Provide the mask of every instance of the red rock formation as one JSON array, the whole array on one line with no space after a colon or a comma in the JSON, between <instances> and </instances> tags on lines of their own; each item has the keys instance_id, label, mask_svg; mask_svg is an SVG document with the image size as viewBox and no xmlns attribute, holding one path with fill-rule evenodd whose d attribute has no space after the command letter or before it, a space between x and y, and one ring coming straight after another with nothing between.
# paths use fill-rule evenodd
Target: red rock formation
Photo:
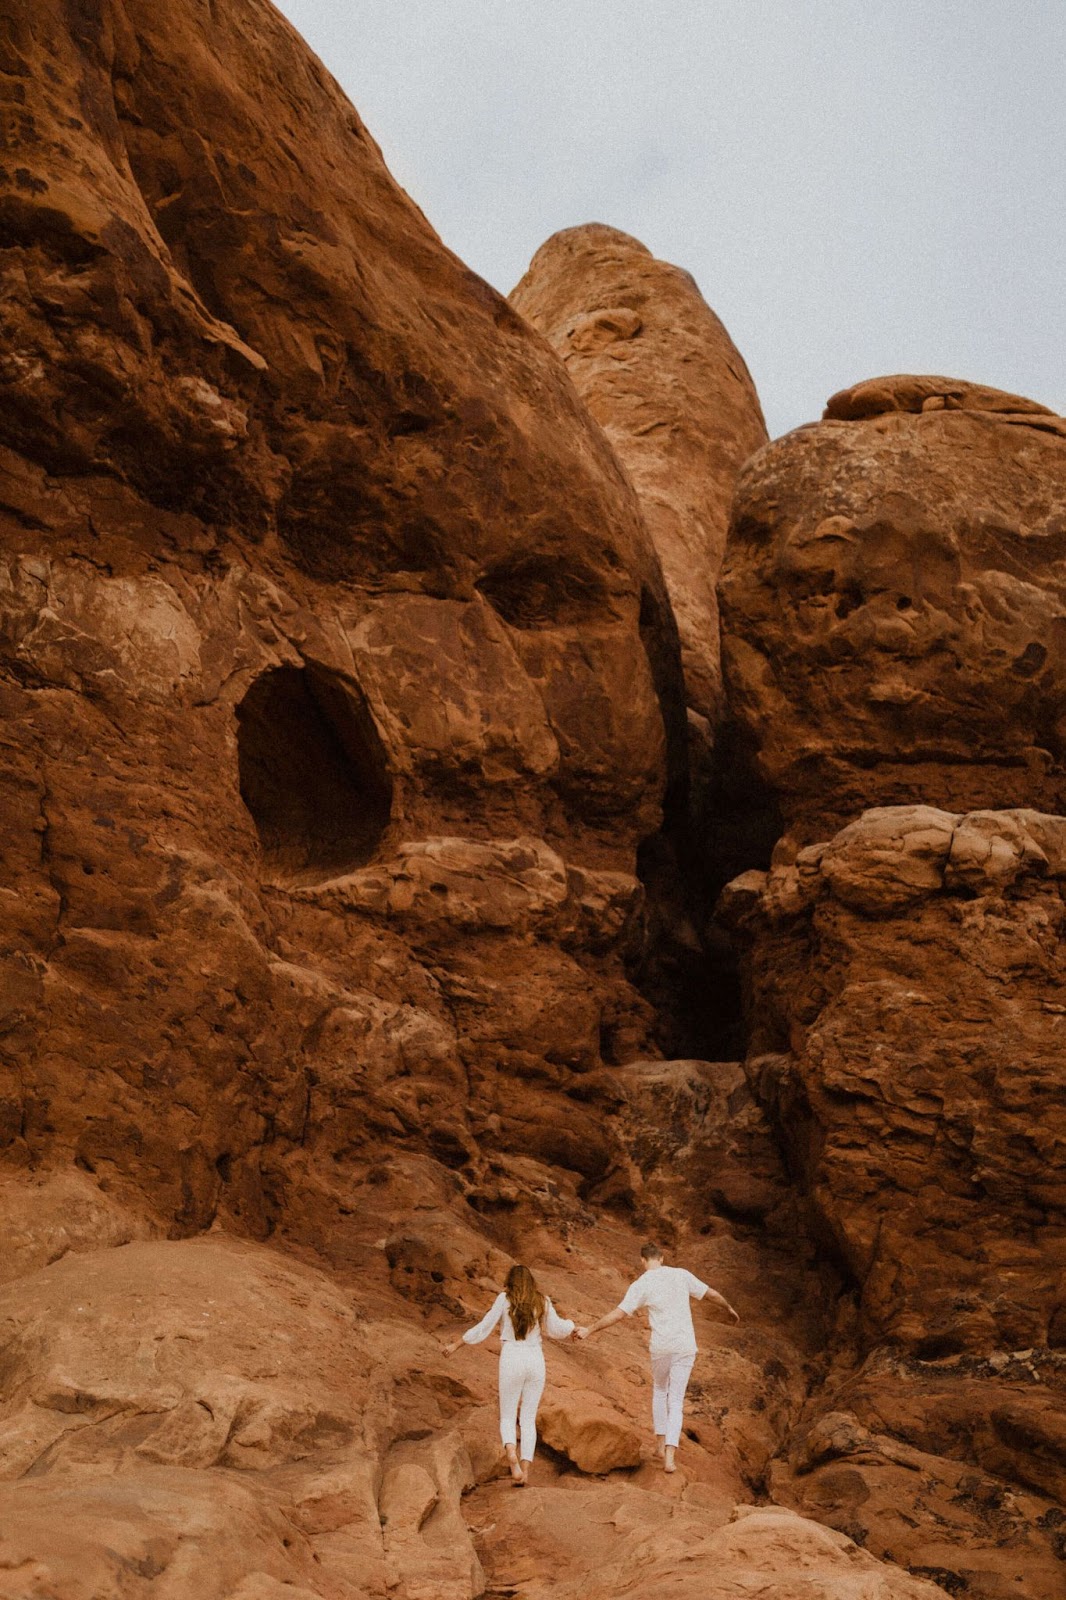
<instances>
[{"instance_id":1,"label":"red rock formation","mask_svg":"<svg viewBox=\"0 0 1066 1600\"><path fill-rule=\"evenodd\" d=\"M128 1593L254 1597L293 1594L382 1594L395 1573L440 1581L440 1593L477 1593L477 1556L456 1508L459 1488L473 1476L465 1446L444 1418L452 1406L421 1379L428 1340L372 1300L268 1249L214 1235L196 1240L148 1243L72 1256L9 1287L2 1298L8 1357L0 1448L0 1592L7 1594L107 1595ZM437 1550L402 1522L403 1469L452 1502L441 1519L450 1539ZM394 1379L407 1378L409 1403L438 1434L431 1446L390 1452L390 1440L404 1428L402 1383L367 1384L367 1374L384 1361Z\"/></svg>"},{"instance_id":2,"label":"red rock formation","mask_svg":"<svg viewBox=\"0 0 1066 1600\"><path fill-rule=\"evenodd\" d=\"M710 743L723 708L716 584L722 560L733 492L741 465L768 440L758 397L742 357L688 272L654 258L642 243L613 228L591 224L558 232L540 248L510 298L515 308L553 343L591 414L598 420L638 494L646 525L661 559L680 634L688 708L695 721L697 745Z\"/></svg>"},{"instance_id":3,"label":"red rock formation","mask_svg":"<svg viewBox=\"0 0 1066 1600\"><path fill-rule=\"evenodd\" d=\"M494 1517L485 1534L488 1575L515 1572L514 1550L525 1552L519 1568L522 1594L530 1600L575 1600L594 1592L615 1593L636 1580L643 1600L745 1600L754 1593L778 1600L813 1594L824 1600L942 1600L945 1590L923 1579L882 1565L850 1540L776 1505L739 1505L730 1523L714 1529L698 1500L673 1501L665 1515L660 1496L636 1492L628 1496L624 1519L620 1515L614 1490L598 1487L582 1495L555 1492L548 1523L528 1497L514 1496L499 1509L474 1502L480 1515ZM548 1575L559 1563L570 1576L562 1584Z\"/></svg>"},{"instance_id":4,"label":"red rock formation","mask_svg":"<svg viewBox=\"0 0 1066 1600\"><path fill-rule=\"evenodd\" d=\"M748 871L728 886L720 908L748 948L749 1079L774 1123L820 1236L855 1288L855 1324L845 1296L834 1340L841 1355L770 1471L773 1496L958 1593L994 1600L1021 1587L1043 1596L1061 1586L1062 1289L1066 1242L1060 1037L1064 774L1062 707L1066 581L1063 506L1066 424L1034 403L949 379L899 377L866 382L831 399L823 421L774 443L741 475L722 584L724 662L733 713L749 753L751 794L781 809L784 830L769 872Z\"/></svg>"},{"instance_id":5,"label":"red rock formation","mask_svg":"<svg viewBox=\"0 0 1066 1600\"><path fill-rule=\"evenodd\" d=\"M262 1232L289 1203L286 1173L325 1133L327 1161L382 1135L425 1143L459 1166L474 1158L468 1099L506 1145L515 1109L495 1103L509 1063L548 1058L559 1078L598 1062L601 1031L639 1047L644 1015L623 979L619 955L640 911L634 847L659 825L665 727L682 700L661 581L630 488L554 361L500 298L449 255L387 173L356 115L291 30L266 4L220 4L209 15L116 1L76 21L58 4L16 10L9 39L26 167L7 175L2 622L7 714L20 728L3 810L12 851L3 943L10 1000L3 1098L9 1152L26 1161L59 1150L144 1188L183 1229L205 1226L220 1203Z\"/></svg>"},{"instance_id":6,"label":"red rock formation","mask_svg":"<svg viewBox=\"0 0 1066 1600\"><path fill-rule=\"evenodd\" d=\"M531 1258L554 1294L593 1315L622 1291L644 1223L684 1241L647 1154L656 1144L704 1171L714 1158L652 1125L636 1070L631 1106L602 1064L644 1059L650 1015L624 974L643 937L635 849L659 824L667 739L683 705L672 620L632 490L552 355L501 300L449 255L391 180L355 114L268 5L66 7L57 2L11 11L4 39L20 159L5 174L2 623L5 880L0 906L3 1217L0 1592L65 1600L159 1594L241 1600L396 1593L469 1597L483 1582L459 1496L476 1479L498 1496L492 1361L445 1364L434 1332L472 1318L516 1252ZM738 1221L703 1208L689 1257L737 1298L763 1273L778 1326L713 1337L711 1364L734 1396L728 1425L715 1392L695 1390L686 1473L708 1486L707 1538L759 1481L804 1392L800 1346L817 1336L800 1288L804 1268L753 1240L749 1217L788 1205L767 1135L748 1096L736 1137L713 1130ZM646 1458L647 1370L635 1328L610 1357L562 1352L545 1416L547 1478ZM749 1143L759 1154L754 1199L736 1162ZM596 1192L630 1219L597 1230Z\"/></svg>"},{"instance_id":7,"label":"red rock formation","mask_svg":"<svg viewBox=\"0 0 1066 1600\"><path fill-rule=\"evenodd\" d=\"M338 1275L224 1234L77 1252L0 1290L6 1377L0 1424L0 1594L200 1595L212 1600L279 1600L283 1592L347 1600L389 1592L467 1598L485 1585L562 1584L564 1593L606 1593L647 1556L641 1530L657 1525L652 1575L664 1594L721 1561L736 1586L743 1562L781 1596L812 1568L841 1599L932 1600L940 1591L887 1567L799 1515L766 1507L741 1539L751 1473L766 1469L750 1455L795 1413L800 1386L789 1338L796 1333L796 1281L783 1257L780 1282L761 1285L762 1308L750 1289L760 1251L727 1235L690 1243L690 1261L768 1319L737 1330L705 1320L703 1378L694 1387L682 1473L670 1484L652 1462L645 1433L646 1363L642 1330L627 1327L610 1349L555 1349L542 1421L546 1444L524 1498L500 1481L492 1357L468 1348L446 1362L432 1333L480 1307L506 1257L485 1242L484 1220L462 1203L440 1169L419 1158L371 1177L355 1207L355 1226L365 1242L358 1272ZM614 1263L636 1253L638 1236L614 1223L593 1232L573 1186L559 1173L554 1218L516 1223L552 1296L569 1310L598 1310L625 1280ZM434 1272L456 1299L434 1306L407 1263L434 1238ZM372 1237L402 1218L382 1249ZM628 1476L589 1478L622 1463Z\"/></svg>"},{"instance_id":8,"label":"red rock formation","mask_svg":"<svg viewBox=\"0 0 1066 1600\"><path fill-rule=\"evenodd\" d=\"M870 1552L943 1586L942 1592L988 1600L1013 1592L1054 1596L1062 1586L1061 1508L1046 1477L1035 1494L1025 1488L1036 1459L1028 1445L1022 1474L1002 1447L991 1471L981 1466L981 1448L974 1449L974 1414L991 1406L998 1417L1014 1397L995 1384L992 1369L891 1367L883 1360L872 1374L865 1369L839 1398L840 1410L823 1395L819 1411L798 1428L788 1460L775 1463L771 1481L774 1499L836 1528ZM1034 1410L1043 1410L1055 1371L1036 1368L1036 1394L1032 1376L1022 1377ZM1055 1419L1042 1430L1054 1440ZM924 1428L913 1423L922 1414L929 1420Z\"/></svg>"},{"instance_id":9,"label":"red rock formation","mask_svg":"<svg viewBox=\"0 0 1066 1600\"><path fill-rule=\"evenodd\" d=\"M549 339L635 487L647 529L661 559L680 635L689 732L687 790L671 785L666 838L644 852L654 955L641 977L660 1014L659 1042L673 1054L702 1053L708 1039L729 1040L724 1049L741 1047L729 1033L736 1016L729 959L716 950L708 983L708 952L701 944L702 906L735 870L720 819L730 782L732 730L725 726L716 585L724 553L730 506L740 466L767 438L757 395L742 358L688 273L653 257L640 242L610 227L593 225L560 231L542 246L511 296L513 306ZM767 851L780 830L776 813L769 819ZM751 806L743 796L746 834L753 825Z\"/></svg>"},{"instance_id":10,"label":"red rock formation","mask_svg":"<svg viewBox=\"0 0 1066 1600\"><path fill-rule=\"evenodd\" d=\"M927 803L955 811L1021 805L1056 812L1066 809L1066 729L1062 720L1066 627L1066 423L1030 402L945 378L877 379L833 397L823 422L788 434L748 465L739 486L721 589L725 632L724 655L732 711L754 749L757 769L802 843L821 838L869 805Z\"/></svg>"},{"instance_id":11,"label":"red rock formation","mask_svg":"<svg viewBox=\"0 0 1066 1600\"><path fill-rule=\"evenodd\" d=\"M1066 1312L1066 1191L1061 1156L1066 1147L1066 1119L1061 1096L1062 946L1066 873L1066 819L1023 811L952 814L927 807L870 810L827 843L806 848L791 862L741 879L726 892L753 940L752 995L754 1029L749 1067L786 1133L797 1169L860 1292L868 1335L931 1354L1056 1343Z\"/></svg>"},{"instance_id":12,"label":"red rock formation","mask_svg":"<svg viewBox=\"0 0 1066 1600\"><path fill-rule=\"evenodd\" d=\"M840 1600L930 1600L939 1590L787 1508L749 1505L769 1494L840 1522L813 1434L836 1276L810 1253L768 1123L736 1064L653 1060L650 1010L626 977L646 941L636 850L657 829L683 697L673 620L633 489L551 353L503 301L452 258L389 177L355 112L265 0L107 0L95 7L18 0L3 29L9 143L2 190L0 695L6 717L0 941L0 1595L68 1600L350 1600L366 1595L459 1600L493 1589L603 1594L640 1569L647 1594L763 1589L783 1600L811 1579ZM514 1258L531 1260L559 1306L589 1317L616 1303L650 1229L740 1306L739 1329L705 1318L680 1473L667 1481L650 1451L644 1334L627 1326L608 1344L554 1350L536 1482L522 1497L501 1482L489 1353L442 1354L438 1336L477 1316ZM1003 1428L970 1432L989 1473L1026 1472L1050 1450L1009 1368ZM883 1401L869 1372L838 1398L859 1430ZM1043 1600L1043 1551L1032 1544L1024 1600Z\"/></svg>"},{"instance_id":13,"label":"red rock formation","mask_svg":"<svg viewBox=\"0 0 1066 1600\"><path fill-rule=\"evenodd\" d=\"M788 1148L790 1167L810 1200L823 1236L857 1290L860 1367L833 1377L807 1408L787 1459L774 1467L775 1496L836 1526L873 1550L990 1599L1024 1582L1053 1593L1061 1570L1056 1531L1063 1486L1062 1344L1066 1333L1066 1118L1062 1095L1066 818L1024 810L959 814L918 806L872 809L825 843L782 851L769 873L750 872L728 887L721 907L748 942L752 1042L747 1073Z\"/></svg>"}]
</instances>

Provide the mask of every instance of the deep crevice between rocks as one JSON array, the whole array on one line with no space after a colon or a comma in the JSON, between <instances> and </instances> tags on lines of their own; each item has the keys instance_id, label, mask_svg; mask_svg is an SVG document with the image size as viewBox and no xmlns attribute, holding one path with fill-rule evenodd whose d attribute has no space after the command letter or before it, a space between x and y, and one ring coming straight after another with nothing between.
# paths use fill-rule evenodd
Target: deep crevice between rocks
<instances>
[{"instance_id":1,"label":"deep crevice between rocks","mask_svg":"<svg viewBox=\"0 0 1066 1600\"><path fill-rule=\"evenodd\" d=\"M773 850L785 830L784 820L773 790L758 773L753 745L735 723L726 719L717 732L713 762L713 770L701 816L696 820L694 843L704 871L703 895L708 906L713 906L724 885L746 870L768 870Z\"/></svg>"},{"instance_id":2,"label":"deep crevice between rocks","mask_svg":"<svg viewBox=\"0 0 1066 1600\"><path fill-rule=\"evenodd\" d=\"M785 828L774 794L757 772L753 750L735 725L727 721L718 729L708 780L694 787L684 810L675 803L660 833L643 842L638 855L638 873L647 893L650 923L647 956L635 981L661 1018L659 1044L668 1056L715 1060L744 1060L749 1040L739 954L731 934L713 920L714 907L724 885L746 870L768 870L774 848Z\"/></svg>"},{"instance_id":3,"label":"deep crevice between rocks","mask_svg":"<svg viewBox=\"0 0 1066 1600\"><path fill-rule=\"evenodd\" d=\"M713 920L714 907L725 885L747 870L768 870L774 848L785 830L784 820L774 792L757 771L754 747L735 723L727 719L718 727L709 782L693 821L693 855L700 875L699 898L705 914L701 928L706 956L707 1026L729 1044L729 1059L743 1059L749 1041L739 957L732 935Z\"/></svg>"}]
</instances>

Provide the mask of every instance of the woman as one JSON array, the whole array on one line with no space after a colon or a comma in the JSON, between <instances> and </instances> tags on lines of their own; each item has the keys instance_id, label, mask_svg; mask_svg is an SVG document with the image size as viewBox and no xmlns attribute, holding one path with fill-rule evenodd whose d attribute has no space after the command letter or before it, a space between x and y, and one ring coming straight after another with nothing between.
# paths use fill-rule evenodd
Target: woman
<instances>
[{"instance_id":1,"label":"woman","mask_svg":"<svg viewBox=\"0 0 1066 1600\"><path fill-rule=\"evenodd\" d=\"M576 1331L574 1322L558 1316L550 1300L541 1294L528 1267L515 1264L508 1273L505 1291L499 1294L483 1320L443 1348L449 1356L463 1343L472 1345L484 1341L502 1319L499 1370L500 1430L515 1487L526 1485L536 1445L536 1414L546 1378L541 1336L542 1330L555 1340L566 1340ZM516 1419L520 1422L521 1454L517 1450Z\"/></svg>"}]
</instances>

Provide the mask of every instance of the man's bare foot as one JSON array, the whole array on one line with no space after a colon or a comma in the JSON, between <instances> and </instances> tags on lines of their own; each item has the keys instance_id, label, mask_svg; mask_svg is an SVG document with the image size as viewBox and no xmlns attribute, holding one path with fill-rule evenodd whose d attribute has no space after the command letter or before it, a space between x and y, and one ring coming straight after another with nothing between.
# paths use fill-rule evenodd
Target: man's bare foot
<instances>
[{"instance_id":1,"label":"man's bare foot","mask_svg":"<svg viewBox=\"0 0 1066 1600\"><path fill-rule=\"evenodd\" d=\"M664 1450L664 1471L668 1473L673 1473L676 1471L675 1460L675 1447L666 1446Z\"/></svg>"}]
</instances>

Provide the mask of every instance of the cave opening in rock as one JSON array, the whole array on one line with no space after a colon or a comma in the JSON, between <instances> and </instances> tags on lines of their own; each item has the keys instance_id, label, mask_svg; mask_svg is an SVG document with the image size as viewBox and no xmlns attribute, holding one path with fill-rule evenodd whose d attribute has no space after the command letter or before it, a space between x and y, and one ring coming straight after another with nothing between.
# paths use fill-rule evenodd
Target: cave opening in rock
<instances>
[{"instance_id":1,"label":"cave opening in rock","mask_svg":"<svg viewBox=\"0 0 1066 1600\"><path fill-rule=\"evenodd\" d=\"M264 870L277 881L296 884L320 881L363 866L372 858L390 818L393 791L384 750L364 698L354 683L317 665L271 669L255 681L237 709L240 794L252 817L261 843Z\"/></svg>"}]
</instances>

